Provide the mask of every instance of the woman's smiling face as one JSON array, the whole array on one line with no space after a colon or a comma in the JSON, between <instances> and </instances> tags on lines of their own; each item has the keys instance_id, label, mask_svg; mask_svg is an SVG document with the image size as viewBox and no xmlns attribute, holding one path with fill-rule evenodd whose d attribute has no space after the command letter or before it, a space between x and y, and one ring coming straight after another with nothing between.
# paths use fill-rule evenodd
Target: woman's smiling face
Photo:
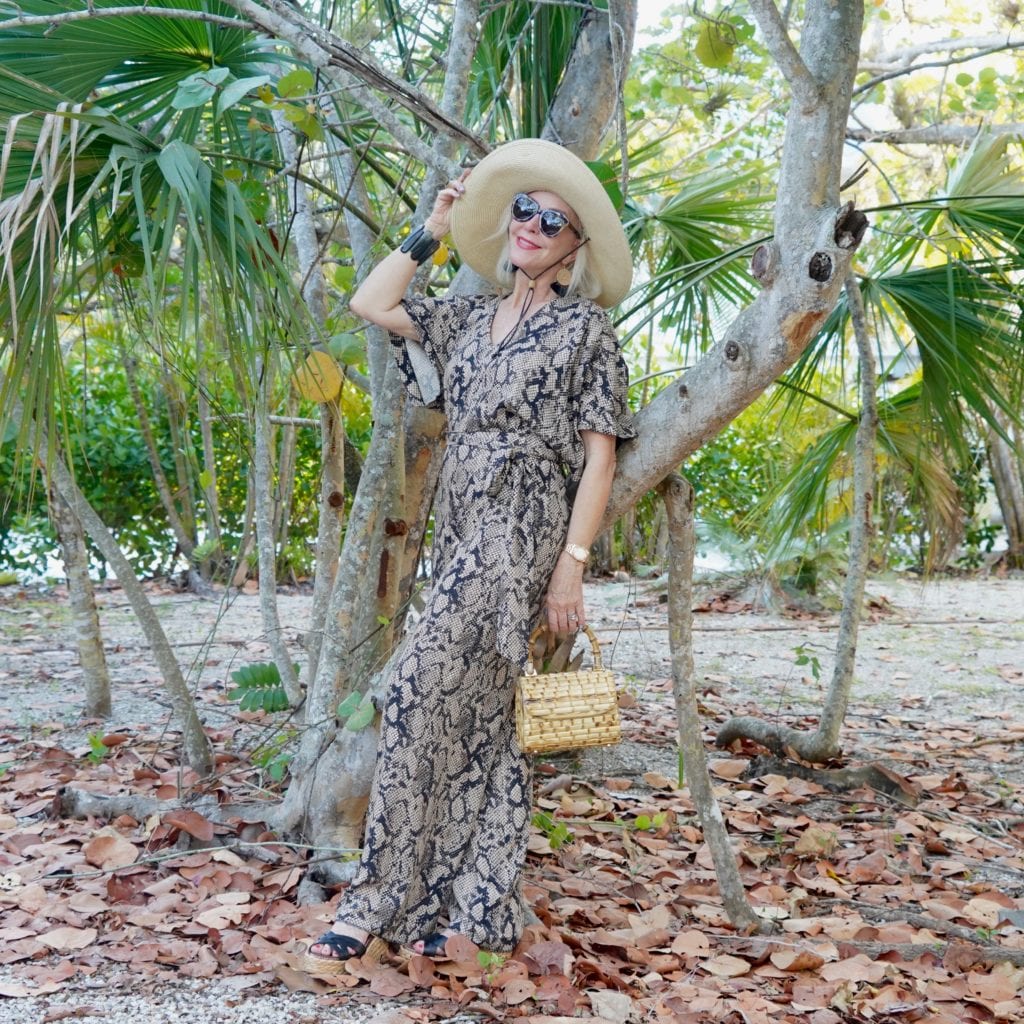
<instances>
[{"instance_id":1,"label":"woman's smiling face","mask_svg":"<svg viewBox=\"0 0 1024 1024\"><path fill-rule=\"evenodd\" d=\"M541 274L553 265L558 266L579 244L580 240L571 228L566 227L554 238L547 237L540 231L540 216L536 215L524 222L512 220L509 226L509 250L512 262L529 274ZM544 209L553 209L565 214L574 228L582 233L579 218L569 205L556 194L545 191L535 191L528 194Z\"/></svg>"}]
</instances>

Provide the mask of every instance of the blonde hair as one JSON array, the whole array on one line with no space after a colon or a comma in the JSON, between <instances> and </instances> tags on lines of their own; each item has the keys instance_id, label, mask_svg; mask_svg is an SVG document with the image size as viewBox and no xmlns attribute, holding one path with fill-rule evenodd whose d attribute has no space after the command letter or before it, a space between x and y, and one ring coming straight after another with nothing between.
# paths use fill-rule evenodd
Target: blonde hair
<instances>
[{"instance_id":1,"label":"blonde hair","mask_svg":"<svg viewBox=\"0 0 1024 1024\"><path fill-rule=\"evenodd\" d=\"M506 291L513 291L515 279L515 269L510 257L508 231L511 220L511 205L507 204L503 211L496 230L488 239L493 241L501 237L502 245L495 268L495 279L500 288ZM579 247L575 252L575 259L571 266L572 277L565 290L566 295L580 295L594 300L601 292L601 284L588 267L587 248L589 238L587 243ZM582 231L586 236L585 226Z\"/></svg>"}]
</instances>

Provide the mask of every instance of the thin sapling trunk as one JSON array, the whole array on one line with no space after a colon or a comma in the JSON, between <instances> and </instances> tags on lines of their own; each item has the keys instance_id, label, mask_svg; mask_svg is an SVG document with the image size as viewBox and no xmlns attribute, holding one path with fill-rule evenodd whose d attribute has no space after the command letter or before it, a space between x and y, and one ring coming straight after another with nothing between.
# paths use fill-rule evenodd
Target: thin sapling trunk
<instances>
[{"instance_id":1,"label":"thin sapling trunk","mask_svg":"<svg viewBox=\"0 0 1024 1024\"><path fill-rule=\"evenodd\" d=\"M694 678L692 643L692 580L695 544L693 513L694 490L684 478L673 474L659 487L667 510L670 553L668 595L669 638L679 746L684 767L686 784L699 816L705 841L711 853L724 908L733 926L742 931L760 931L761 923L748 902L722 812L713 792L708 768Z\"/></svg>"}]
</instances>

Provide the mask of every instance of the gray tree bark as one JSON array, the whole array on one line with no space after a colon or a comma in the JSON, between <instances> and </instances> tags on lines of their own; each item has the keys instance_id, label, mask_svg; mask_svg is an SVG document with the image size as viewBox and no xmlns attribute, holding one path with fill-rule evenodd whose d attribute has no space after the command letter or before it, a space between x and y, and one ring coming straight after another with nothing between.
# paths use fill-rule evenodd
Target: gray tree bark
<instances>
[{"instance_id":1,"label":"gray tree bark","mask_svg":"<svg viewBox=\"0 0 1024 1024\"><path fill-rule=\"evenodd\" d=\"M278 465L278 500L275 505L274 529L276 546L279 554L283 554L289 541L295 489L297 453L298 425L295 421L298 402L297 396L293 392L289 392L284 407L284 416L270 418L271 425L280 426L277 461Z\"/></svg>"},{"instance_id":2,"label":"gray tree bark","mask_svg":"<svg viewBox=\"0 0 1024 1024\"><path fill-rule=\"evenodd\" d=\"M747 899L722 812L713 792L704 745L694 674L692 642L692 582L695 547L694 514L694 492L688 481L673 473L660 485L659 491L664 500L668 519L669 547L668 618L674 698L676 708L678 745L683 761L686 783L700 818L704 840L711 852L723 905L732 924L739 930L759 930L761 926Z\"/></svg>"},{"instance_id":3,"label":"gray tree bark","mask_svg":"<svg viewBox=\"0 0 1024 1024\"><path fill-rule=\"evenodd\" d=\"M122 587L150 647L166 688L175 717L182 731L185 760L200 776L208 776L213 770L213 752L197 712L194 700L157 616L149 602L133 568L102 520L79 489L71 473L59 456L51 452L49 440L43 431L33 428L32 437L36 456L46 467L51 483L67 503L112 569ZM19 402L12 412L12 422L19 423L23 414Z\"/></svg>"},{"instance_id":4,"label":"gray tree bark","mask_svg":"<svg viewBox=\"0 0 1024 1024\"><path fill-rule=\"evenodd\" d=\"M82 524L56 487L50 487L50 513L60 541L68 587L69 603L85 690L85 713L87 717L108 718L112 709L110 679L107 666L93 584L89 575L88 556Z\"/></svg>"},{"instance_id":5,"label":"gray tree bark","mask_svg":"<svg viewBox=\"0 0 1024 1024\"><path fill-rule=\"evenodd\" d=\"M1016 444L1012 445L995 430L989 429L988 446L988 457L997 499L1002 515L1007 537L1006 563L1009 568L1024 568L1024 441L1017 427L1011 424L1007 417L1000 417L1001 424L1009 437L1015 440Z\"/></svg>"},{"instance_id":6,"label":"gray tree bark","mask_svg":"<svg viewBox=\"0 0 1024 1024\"><path fill-rule=\"evenodd\" d=\"M606 12L591 7L584 16L572 54L548 112L542 137L561 144L584 159L593 159L605 137L615 115L632 52L637 15L637 0L612 0Z\"/></svg>"},{"instance_id":7,"label":"gray tree bark","mask_svg":"<svg viewBox=\"0 0 1024 1024\"><path fill-rule=\"evenodd\" d=\"M753 739L781 757L791 751L806 762L823 763L840 753L840 733L846 714L853 682L857 640L869 563L873 530L872 509L874 495L875 455L878 422L874 352L868 330L863 299L855 276L849 272L845 285L859 360L861 410L855 438L853 497L850 519L848 563L832 678L817 729L809 733L750 717L736 717L727 722L719 732L715 742L724 747L741 737Z\"/></svg>"},{"instance_id":8,"label":"gray tree bark","mask_svg":"<svg viewBox=\"0 0 1024 1024\"><path fill-rule=\"evenodd\" d=\"M208 537L221 543L219 499L217 489L217 471L213 433L213 416L209 399L210 390L207 355L201 332L197 332L196 340L197 408L200 424L203 455L203 468L207 475L206 482L202 484Z\"/></svg>"}]
</instances>

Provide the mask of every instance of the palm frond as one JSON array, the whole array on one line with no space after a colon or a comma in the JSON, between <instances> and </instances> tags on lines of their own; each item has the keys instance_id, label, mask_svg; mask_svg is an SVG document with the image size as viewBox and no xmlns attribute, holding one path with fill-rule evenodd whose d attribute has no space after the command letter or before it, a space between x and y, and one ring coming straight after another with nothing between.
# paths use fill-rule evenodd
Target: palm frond
<instances>
[{"instance_id":1,"label":"palm frond","mask_svg":"<svg viewBox=\"0 0 1024 1024\"><path fill-rule=\"evenodd\" d=\"M953 228L982 253L1024 257L1024 181L1020 165L1011 159L1009 148L1012 139L1006 135L994 136L982 131L976 138L968 151L955 166L950 175L946 189L945 214Z\"/></svg>"},{"instance_id":2,"label":"palm frond","mask_svg":"<svg viewBox=\"0 0 1024 1024\"><path fill-rule=\"evenodd\" d=\"M878 300L896 309L911 334L920 357L922 370L922 400L930 415L935 417L952 444L962 448L965 409L969 409L998 430L997 411L1013 417L1018 414L1006 385L1018 376L1024 349L1019 323L1020 312L1013 289L1002 266L984 261L922 268L875 281Z\"/></svg>"},{"instance_id":3,"label":"palm frond","mask_svg":"<svg viewBox=\"0 0 1024 1024\"><path fill-rule=\"evenodd\" d=\"M764 498L750 518L771 538L767 560L775 562L785 557L808 531L823 534L848 516L852 507L852 466L858 417L844 417L817 437L798 458L791 469ZM920 380L896 394L879 402L876 456L881 471L897 477L908 492L913 492L923 509L933 548L937 550L957 535L961 517L958 488L951 471L948 453L932 428Z\"/></svg>"},{"instance_id":4,"label":"palm frond","mask_svg":"<svg viewBox=\"0 0 1024 1024\"><path fill-rule=\"evenodd\" d=\"M763 172L758 166L734 173L715 169L692 172L670 195L630 201L625 219L626 232L635 254L651 268L648 280L635 290L623 315L631 325L631 334L644 329L654 320L677 334L679 354L703 350L710 344L719 321L730 317L751 299L756 289L745 258L766 236L770 228L769 203L755 190Z\"/></svg>"}]
</instances>

